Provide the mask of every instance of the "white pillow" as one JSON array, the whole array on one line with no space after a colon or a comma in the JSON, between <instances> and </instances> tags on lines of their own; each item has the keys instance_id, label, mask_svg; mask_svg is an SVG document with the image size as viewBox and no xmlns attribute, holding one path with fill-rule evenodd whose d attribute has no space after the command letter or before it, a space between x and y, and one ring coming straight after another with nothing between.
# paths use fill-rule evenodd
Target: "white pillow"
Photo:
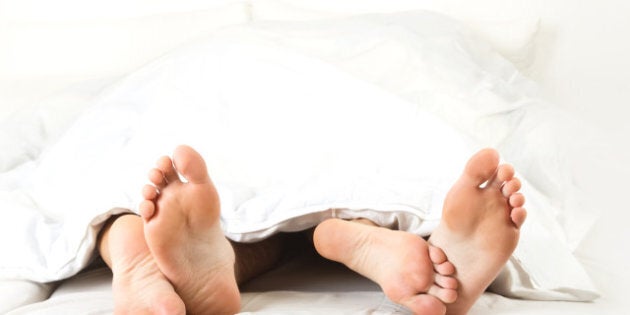
<instances>
[{"instance_id":1,"label":"white pillow","mask_svg":"<svg viewBox=\"0 0 630 315\"><path fill-rule=\"evenodd\" d=\"M534 10L526 5L517 5L503 1L493 0L475 1L477 2L447 0L449 1L431 0L427 1L405 0L382 1L376 0L361 1L345 0L327 0L321 1L309 0L286 1L282 0L257 0L252 2L252 21L267 20L289 20L298 21L345 17L353 15L371 13L393 13L402 11L421 10L429 10L445 14L458 20L523 71L527 70L532 64L534 60L535 48L535 37L539 28L539 14ZM488 7L494 8L488 11Z\"/></svg>"}]
</instances>

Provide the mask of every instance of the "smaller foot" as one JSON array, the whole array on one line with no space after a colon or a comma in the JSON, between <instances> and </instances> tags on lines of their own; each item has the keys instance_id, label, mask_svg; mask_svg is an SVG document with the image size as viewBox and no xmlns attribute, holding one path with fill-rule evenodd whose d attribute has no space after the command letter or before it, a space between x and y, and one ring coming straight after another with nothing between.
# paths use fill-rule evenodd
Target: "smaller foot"
<instances>
[{"instance_id":1,"label":"smaller foot","mask_svg":"<svg viewBox=\"0 0 630 315\"><path fill-rule=\"evenodd\" d=\"M405 306L416 314L432 315L437 314L444 314L446 308L444 303L453 303L457 298L457 280L451 276L455 271L453 265L447 261L445 254L437 247L429 246L425 240L416 235L401 231L395 231L369 224L365 224L337 219L330 219L319 224L315 230L313 239L315 247L319 254L326 258L343 263L351 269L379 284L388 298L395 302Z\"/></svg>"},{"instance_id":2,"label":"smaller foot","mask_svg":"<svg viewBox=\"0 0 630 315\"><path fill-rule=\"evenodd\" d=\"M117 258L112 264L113 278L112 287L114 299L114 311L115 315L136 314L185 315L184 303L175 291L171 284L159 269L149 250L144 239L142 224L142 219L133 215L125 215L115 220L110 231L110 252Z\"/></svg>"},{"instance_id":3,"label":"smaller foot","mask_svg":"<svg viewBox=\"0 0 630 315\"><path fill-rule=\"evenodd\" d=\"M465 315L475 302L496 277L507 261L518 243L520 228L525 220L526 212L523 206L526 199L518 192L522 184L514 175L514 168L509 165L499 165L499 154L493 149L484 149L472 156L468 162L462 175L447 194L444 204L441 222L429 239L430 243L443 249L449 259L457 270L457 277L459 284L457 301L447 306L447 314Z\"/></svg>"},{"instance_id":4,"label":"smaller foot","mask_svg":"<svg viewBox=\"0 0 630 315\"><path fill-rule=\"evenodd\" d=\"M143 188L144 200L140 206L140 212L145 221L144 232L148 246L159 268L171 283L186 305L187 314L234 314L240 310L240 296L235 278L234 269L235 255L233 249L223 234L220 224L220 206L218 194L208 175L205 163L201 156L189 146L178 146L175 151L172 160L168 157L162 157L148 175L154 186L148 185ZM180 180L179 173L185 178L186 182Z\"/></svg>"}]
</instances>

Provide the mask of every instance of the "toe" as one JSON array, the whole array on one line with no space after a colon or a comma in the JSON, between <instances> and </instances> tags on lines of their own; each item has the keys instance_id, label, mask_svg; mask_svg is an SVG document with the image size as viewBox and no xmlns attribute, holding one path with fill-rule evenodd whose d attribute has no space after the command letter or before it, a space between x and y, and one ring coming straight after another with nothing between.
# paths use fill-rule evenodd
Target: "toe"
<instances>
[{"instance_id":1,"label":"toe","mask_svg":"<svg viewBox=\"0 0 630 315\"><path fill-rule=\"evenodd\" d=\"M408 308L415 314L438 315L442 315L446 313L446 306L437 298L433 296L426 294L419 294L406 299L400 303Z\"/></svg>"},{"instance_id":2,"label":"toe","mask_svg":"<svg viewBox=\"0 0 630 315\"><path fill-rule=\"evenodd\" d=\"M470 158L465 168L462 180L466 180L469 185L479 186L493 177L497 169L499 161L499 155L496 150L487 148L478 152Z\"/></svg>"},{"instance_id":3,"label":"toe","mask_svg":"<svg viewBox=\"0 0 630 315\"><path fill-rule=\"evenodd\" d=\"M511 219L517 228L520 228L524 222L526 218L527 214L526 210L522 207L516 207L518 208L514 208L511 212Z\"/></svg>"},{"instance_id":4,"label":"toe","mask_svg":"<svg viewBox=\"0 0 630 315\"><path fill-rule=\"evenodd\" d=\"M179 172L190 182L195 183L206 183L210 181L205 162L200 154L189 146L181 145L176 148L173 157L174 164Z\"/></svg>"},{"instance_id":5,"label":"toe","mask_svg":"<svg viewBox=\"0 0 630 315\"><path fill-rule=\"evenodd\" d=\"M456 301L457 297L457 291L453 289L450 289L442 288L436 285L434 285L429 289L428 294L434 296L444 303L452 303Z\"/></svg>"},{"instance_id":6,"label":"toe","mask_svg":"<svg viewBox=\"0 0 630 315\"><path fill-rule=\"evenodd\" d=\"M455 273L455 269L454 265L450 262L447 261L440 264L434 264L434 268L437 273L439 274L449 276L447 275L452 275Z\"/></svg>"},{"instance_id":7,"label":"toe","mask_svg":"<svg viewBox=\"0 0 630 315\"><path fill-rule=\"evenodd\" d=\"M154 168L149 171L148 178L152 184L153 183L158 189L161 189L165 187L167 183L166 182L164 175L160 169Z\"/></svg>"},{"instance_id":8,"label":"toe","mask_svg":"<svg viewBox=\"0 0 630 315\"><path fill-rule=\"evenodd\" d=\"M175 181L179 180L179 178L175 169L174 170L173 162L170 157L166 156L161 156L163 157L159 158L156 164L158 169L161 170L167 183L171 183Z\"/></svg>"},{"instance_id":9,"label":"toe","mask_svg":"<svg viewBox=\"0 0 630 315\"><path fill-rule=\"evenodd\" d=\"M148 200L144 200L140 203L139 207L139 211L140 215L145 219L143 220L148 220L152 218L154 216L155 212L155 205L152 201Z\"/></svg>"},{"instance_id":10,"label":"toe","mask_svg":"<svg viewBox=\"0 0 630 315\"><path fill-rule=\"evenodd\" d=\"M515 173L514 168L511 164L503 164L499 166L497 174L497 178L501 183L506 182L512 179L513 179Z\"/></svg>"},{"instance_id":11,"label":"toe","mask_svg":"<svg viewBox=\"0 0 630 315\"><path fill-rule=\"evenodd\" d=\"M437 274L435 277L435 284L445 289L457 289L458 285L456 278Z\"/></svg>"},{"instance_id":12,"label":"toe","mask_svg":"<svg viewBox=\"0 0 630 315\"><path fill-rule=\"evenodd\" d=\"M448 260L444 252L440 248L433 246L429 246L429 252L430 258L433 264L440 264Z\"/></svg>"},{"instance_id":13,"label":"toe","mask_svg":"<svg viewBox=\"0 0 630 315\"><path fill-rule=\"evenodd\" d=\"M145 185L142 190L142 195L144 199L149 200L154 200L157 196L158 195L156 187L151 185Z\"/></svg>"},{"instance_id":14,"label":"toe","mask_svg":"<svg viewBox=\"0 0 630 315\"><path fill-rule=\"evenodd\" d=\"M525 201L525 197L520 193L514 193L516 194L512 194L509 198L509 203L511 207L516 208L521 207L524 205Z\"/></svg>"},{"instance_id":15,"label":"toe","mask_svg":"<svg viewBox=\"0 0 630 315\"><path fill-rule=\"evenodd\" d=\"M517 178L512 178L511 180L507 181L503 187L502 186L502 191L503 195L507 198L511 195L519 191L521 187L521 181Z\"/></svg>"},{"instance_id":16,"label":"toe","mask_svg":"<svg viewBox=\"0 0 630 315\"><path fill-rule=\"evenodd\" d=\"M505 183L510 180L513 179L514 173L514 169L512 165L507 164L503 164L498 167L498 168L496 173L491 181L491 185L495 187L501 187Z\"/></svg>"}]
</instances>

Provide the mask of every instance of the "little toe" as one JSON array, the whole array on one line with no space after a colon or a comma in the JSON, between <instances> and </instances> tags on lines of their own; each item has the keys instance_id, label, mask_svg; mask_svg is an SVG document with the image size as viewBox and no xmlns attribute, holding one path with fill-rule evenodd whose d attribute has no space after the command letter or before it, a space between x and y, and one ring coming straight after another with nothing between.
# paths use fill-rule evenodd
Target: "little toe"
<instances>
[{"instance_id":1,"label":"little toe","mask_svg":"<svg viewBox=\"0 0 630 315\"><path fill-rule=\"evenodd\" d=\"M433 264L439 264L443 263L448 260L447 259L446 255L443 251L443 250L437 247L429 245L429 255L431 260Z\"/></svg>"},{"instance_id":2,"label":"little toe","mask_svg":"<svg viewBox=\"0 0 630 315\"><path fill-rule=\"evenodd\" d=\"M451 262L447 261L440 264L434 264L434 269L438 274L447 276L452 275L455 273L455 269L454 265Z\"/></svg>"},{"instance_id":3,"label":"little toe","mask_svg":"<svg viewBox=\"0 0 630 315\"><path fill-rule=\"evenodd\" d=\"M150 219L154 216L155 212L155 205L152 201L148 200L144 200L140 203L139 208L139 213L143 218L143 219L148 221Z\"/></svg>"},{"instance_id":4,"label":"little toe","mask_svg":"<svg viewBox=\"0 0 630 315\"><path fill-rule=\"evenodd\" d=\"M526 219L527 213L524 207L518 207L511 210L511 219L517 228L520 228Z\"/></svg>"},{"instance_id":5,"label":"little toe","mask_svg":"<svg viewBox=\"0 0 630 315\"><path fill-rule=\"evenodd\" d=\"M512 178L511 180L507 181L501 190L503 195L507 198L511 195L519 191L521 187L521 181L517 178Z\"/></svg>"},{"instance_id":6,"label":"little toe","mask_svg":"<svg viewBox=\"0 0 630 315\"><path fill-rule=\"evenodd\" d=\"M142 195L144 199L149 200L153 200L157 197L158 193L156 187L151 185L145 185L142 190Z\"/></svg>"},{"instance_id":7,"label":"little toe","mask_svg":"<svg viewBox=\"0 0 630 315\"><path fill-rule=\"evenodd\" d=\"M158 169L160 169L164 175L164 179L165 178L167 183L170 183L179 180L179 176L177 174L176 170L174 169L173 162L170 157L166 156L162 156L162 157L158 159L157 164Z\"/></svg>"},{"instance_id":8,"label":"little toe","mask_svg":"<svg viewBox=\"0 0 630 315\"><path fill-rule=\"evenodd\" d=\"M509 203L511 207L516 208L521 207L524 205L525 201L525 197L520 193L515 193L509 196Z\"/></svg>"},{"instance_id":9,"label":"little toe","mask_svg":"<svg viewBox=\"0 0 630 315\"><path fill-rule=\"evenodd\" d=\"M458 285L458 281L453 277L440 275L438 274L436 275L435 276L435 284L436 284L441 287L447 289L457 289Z\"/></svg>"},{"instance_id":10,"label":"little toe","mask_svg":"<svg viewBox=\"0 0 630 315\"><path fill-rule=\"evenodd\" d=\"M457 291L453 289L447 289L433 284L427 293L430 295L434 296L444 303L452 303L456 301L457 299Z\"/></svg>"},{"instance_id":11,"label":"little toe","mask_svg":"<svg viewBox=\"0 0 630 315\"><path fill-rule=\"evenodd\" d=\"M155 185L158 189L160 189L164 188L167 184L164 175L160 169L154 168L149 171L148 176L149 181Z\"/></svg>"}]
</instances>

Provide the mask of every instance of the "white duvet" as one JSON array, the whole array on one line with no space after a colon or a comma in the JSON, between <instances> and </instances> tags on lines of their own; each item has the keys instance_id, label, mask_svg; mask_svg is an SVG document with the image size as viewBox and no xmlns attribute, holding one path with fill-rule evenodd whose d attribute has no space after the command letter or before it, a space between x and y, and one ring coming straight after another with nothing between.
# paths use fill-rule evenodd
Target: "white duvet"
<instances>
[{"instance_id":1,"label":"white duvet","mask_svg":"<svg viewBox=\"0 0 630 315\"><path fill-rule=\"evenodd\" d=\"M367 16L324 23L259 24L226 29L164 57L124 79L97 98L57 141L45 147L37 157L25 156L23 147L6 147L1 165L15 165L0 175L0 252L12 254L0 257L0 277L45 282L68 278L84 268L94 256L95 238L104 221L114 213L136 210L146 173L160 155L169 154L176 145L186 143L198 149L207 161L212 178L218 183L222 205L222 223L227 236L235 241L255 241L278 231L295 231L308 228L329 217L367 217L385 225L428 236L439 220L443 197L469 157L483 143L506 149L513 159L539 159L518 154L519 138L515 136L539 101L532 97L531 86L504 59L466 37L453 21L427 13L411 13L386 16ZM536 299L590 300L597 296L585 272L571 253L565 233L556 220L562 200L548 199L544 193L557 186L540 176L542 159L522 171L530 215L523 231L520 245L493 288L504 295ZM21 137L5 129L3 143L10 143Z\"/></svg>"}]
</instances>

